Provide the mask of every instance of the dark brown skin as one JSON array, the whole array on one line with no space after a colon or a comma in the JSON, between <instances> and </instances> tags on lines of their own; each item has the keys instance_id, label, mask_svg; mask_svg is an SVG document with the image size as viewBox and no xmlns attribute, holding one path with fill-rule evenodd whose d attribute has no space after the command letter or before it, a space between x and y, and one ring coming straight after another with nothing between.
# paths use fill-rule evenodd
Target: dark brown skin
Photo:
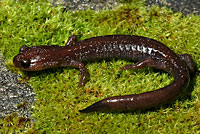
<instances>
[{"instance_id":1,"label":"dark brown skin","mask_svg":"<svg viewBox=\"0 0 200 134\"><path fill-rule=\"evenodd\" d=\"M103 36L86 39L79 42L76 41L76 36L71 36L65 46L38 46L32 47L22 46L18 55L14 57L13 61L14 65L24 71L36 71L43 70L48 68L61 67L65 67L69 66L79 68L80 70L81 76L79 84L79 88L85 84L86 76L86 71L84 63L89 61L101 59L105 59L116 58L135 61L139 61L135 64L125 66L120 68L121 70L134 69L139 69L145 67L152 67L163 70L169 73L174 77L174 81L169 85L154 91L147 92L139 94L128 95L122 96L118 96L106 98L80 111L81 112L103 112L124 111L128 111L153 107L162 104L166 103L177 98L181 92L187 88L190 80L189 71L192 73L194 72L193 62L191 56L187 54L177 55L171 50L167 47L161 43L155 40L144 37L139 36L121 35L106 35L108 36Z\"/></svg>"}]
</instances>

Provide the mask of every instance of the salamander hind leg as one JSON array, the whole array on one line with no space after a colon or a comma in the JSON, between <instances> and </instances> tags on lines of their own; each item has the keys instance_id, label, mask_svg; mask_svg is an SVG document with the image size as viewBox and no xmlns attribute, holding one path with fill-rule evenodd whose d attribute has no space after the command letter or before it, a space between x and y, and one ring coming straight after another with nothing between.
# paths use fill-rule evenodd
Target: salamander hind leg
<instances>
[{"instance_id":1,"label":"salamander hind leg","mask_svg":"<svg viewBox=\"0 0 200 134\"><path fill-rule=\"evenodd\" d=\"M155 67L157 63L154 59L150 58L146 58L142 60L137 62L136 64L130 65L125 65L125 66L120 68L121 70L134 69L140 69L146 67Z\"/></svg>"},{"instance_id":2,"label":"salamander hind leg","mask_svg":"<svg viewBox=\"0 0 200 134\"><path fill-rule=\"evenodd\" d=\"M184 61L188 68L191 75L193 75L195 72L193 59L192 59L191 55L187 54L179 54L180 59L183 61Z\"/></svg>"}]
</instances>

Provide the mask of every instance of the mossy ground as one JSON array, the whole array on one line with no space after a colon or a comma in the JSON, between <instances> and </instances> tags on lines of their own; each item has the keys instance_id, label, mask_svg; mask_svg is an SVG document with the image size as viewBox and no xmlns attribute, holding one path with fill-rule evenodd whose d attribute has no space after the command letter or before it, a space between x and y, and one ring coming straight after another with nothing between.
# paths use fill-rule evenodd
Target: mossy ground
<instances>
[{"instance_id":1,"label":"mossy ground","mask_svg":"<svg viewBox=\"0 0 200 134\"><path fill-rule=\"evenodd\" d=\"M143 1L136 0L110 11L102 11L96 12L91 10L74 12L68 11L63 11L62 7L53 7L48 3L44 2L38 3L34 2L16 3L9 0L3 0L0 5L0 48L6 59L7 66L13 69L12 59L18 52L20 47L25 44L29 46L44 45L64 45L67 41L69 36L73 34L78 35L80 40L91 37L105 35L121 34L146 36L157 40L165 44L170 48L177 53L187 53L191 54L195 62L198 72L192 81L190 86L183 97L167 105L155 108L145 111L140 111L125 113L93 113L83 114L78 111L106 97L136 93L141 93L147 91L154 90L167 85L173 80L167 73L148 68L148 69L120 71L120 67L129 63L128 61L118 60L95 62L88 63L86 66L89 74L87 83L84 87L78 88L79 77L79 70L72 68L60 68L28 73L20 72L23 77L29 76L31 78L25 81L33 86L37 99L33 108L33 117L35 121L31 127L30 122L22 118L15 115L0 120L0 132L5 133L19 133L23 131L27 133L191 133L200 133L200 77L199 73L200 63L200 16L196 16L192 15L184 16L180 13L175 13L168 9L155 6L151 9L145 6Z\"/></svg>"}]
</instances>

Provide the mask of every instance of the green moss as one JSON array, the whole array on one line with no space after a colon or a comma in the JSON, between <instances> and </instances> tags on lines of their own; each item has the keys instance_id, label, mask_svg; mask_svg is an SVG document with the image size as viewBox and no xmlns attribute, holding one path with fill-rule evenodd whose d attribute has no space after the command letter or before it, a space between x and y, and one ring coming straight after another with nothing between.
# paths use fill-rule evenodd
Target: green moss
<instances>
[{"instance_id":1,"label":"green moss","mask_svg":"<svg viewBox=\"0 0 200 134\"><path fill-rule=\"evenodd\" d=\"M17 123L12 123L16 133L26 128L29 133L33 132L42 133L62 133L66 132L75 133L199 133L200 125L200 103L199 99L200 95L200 78L198 73L192 81L193 85L189 90L191 93L168 105L156 108L149 111L138 111L131 113L96 113L82 114L77 111L82 109L97 101L109 96L130 94L133 93L141 93L147 91L154 90L167 85L173 80L167 73L160 72L156 72L152 69L148 69L120 71L120 67L129 63L129 62L121 60L113 60L108 62L103 61L99 62L88 63L86 66L90 75L88 81L84 87L78 89L78 84L80 76L78 69L66 68L60 68L31 73L29 82L33 87L36 94L36 101L33 108L33 117L35 121L34 125L30 126L22 125L17 128ZM63 12L61 7L53 7L48 3L37 3L33 2L19 3L3 0L0 6L0 48L4 55L8 66L12 67L12 59L18 52L20 47L25 44L29 46L44 45L64 45L70 35L74 34L78 36L80 40L91 37L103 35L114 34L141 35L161 41L177 53L188 53L192 55L198 69L200 68L200 41L199 37L200 25L200 16L196 16L192 15L184 16L180 13L175 13L168 9L155 6L151 9L145 6L143 2L136 0L110 11L101 11L97 12L89 10L73 12L69 11ZM0 127L3 132L15 132L13 131L7 131L8 126L4 125L7 121L1 119ZM18 116L13 119L17 120Z\"/></svg>"},{"instance_id":2,"label":"green moss","mask_svg":"<svg viewBox=\"0 0 200 134\"><path fill-rule=\"evenodd\" d=\"M25 128L27 128L31 126L31 119L29 118L20 117L16 114L18 113L14 113L8 116L3 120L1 118L0 123L0 133L4 134L8 133L6 134L10 133L8 134L15 133L20 133L25 131Z\"/></svg>"}]
</instances>

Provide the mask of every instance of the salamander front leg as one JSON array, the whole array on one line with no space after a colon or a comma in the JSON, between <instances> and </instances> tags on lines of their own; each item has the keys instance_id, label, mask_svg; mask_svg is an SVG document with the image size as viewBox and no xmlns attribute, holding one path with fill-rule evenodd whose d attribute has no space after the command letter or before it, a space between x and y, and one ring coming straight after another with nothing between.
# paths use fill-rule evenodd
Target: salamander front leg
<instances>
[{"instance_id":1,"label":"salamander front leg","mask_svg":"<svg viewBox=\"0 0 200 134\"><path fill-rule=\"evenodd\" d=\"M82 64L79 66L81 77L79 83L79 87L83 86L85 84L86 80L86 70L84 64Z\"/></svg>"},{"instance_id":2,"label":"salamander front leg","mask_svg":"<svg viewBox=\"0 0 200 134\"><path fill-rule=\"evenodd\" d=\"M86 69L84 64L80 62L76 61L72 61L74 62L71 62L70 66L72 66L78 68L79 68L81 76L79 83L79 87L83 86L85 84L86 80Z\"/></svg>"},{"instance_id":3,"label":"salamander front leg","mask_svg":"<svg viewBox=\"0 0 200 134\"><path fill-rule=\"evenodd\" d=\"M77 41L77 37L75 35L71 35L73 36L70 36L66 44L64 45L67 46L74 45Z\"/></svg>"}]
</instances>

